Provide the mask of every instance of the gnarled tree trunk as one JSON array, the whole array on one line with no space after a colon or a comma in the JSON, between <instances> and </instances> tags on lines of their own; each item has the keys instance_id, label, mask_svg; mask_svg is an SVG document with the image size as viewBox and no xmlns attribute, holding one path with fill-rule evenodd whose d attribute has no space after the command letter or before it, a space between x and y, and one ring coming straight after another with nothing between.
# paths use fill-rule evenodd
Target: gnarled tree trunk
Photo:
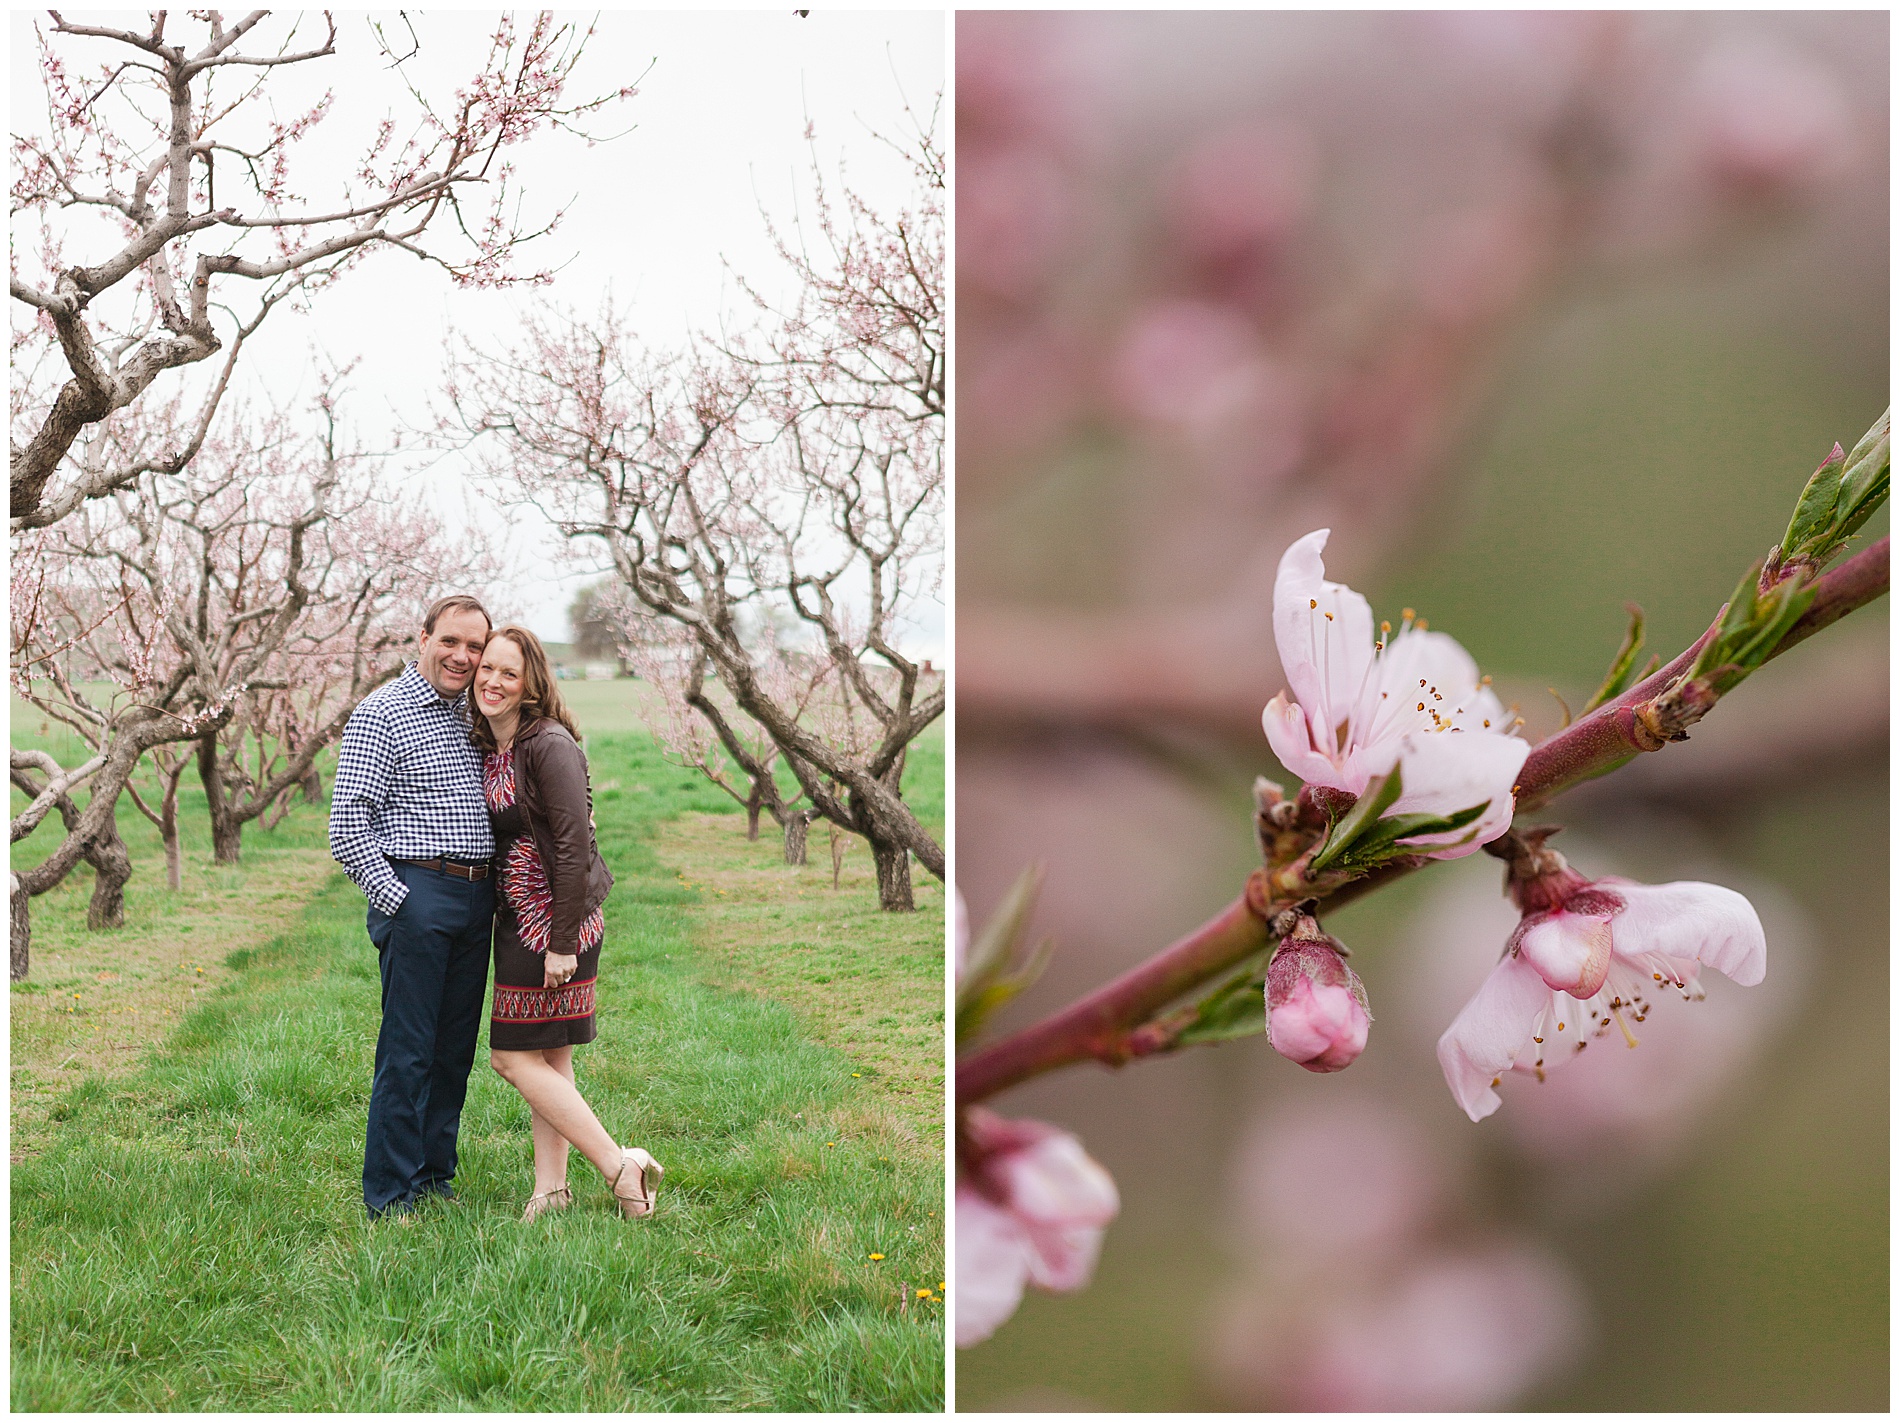
<instances>
[{"instance_id":1,"label":"gnarled tree trunk","mask_svg":"<svg viewBox=\"0 0 1900 1423\"><path fill-rule=\"evenodd\" d=\"M787 865L802 866L807 863L807 846L810 817L808 812L794 812L787 817L784 826L784 860Z\"/></svg>"},{"instance_id":2,"label":"gnarled tree trunk","mask_svg":"<svg viewBox=\"0 0 1900 1423\"><path fill-rule=\"evenodd\" d=\"M29 973L31 896L23 884L18 874L10 872L10 981L25 981Z\"/></svg>"},{"instance_id":3,"label":"gnarled tree trunk","mask_svg":"<svg viewBox=\"0 0 1900 1423\"><path fill-rule=\"evenodd\" d=\"M906 847L872 838L871 843L876 868L880 910L909 913L915 909L910 872L909 853Z\"/></svg>"},{"instance_id":4,"label":"gnarled tree trunk","mask_svg":"<svg viewBox=\"0 0 1900 1423\"><path fill-rule=\"evenodd\" d=\"M756 842L759 838L761 813L764 802L764 789L759 777L752 778L750 795L745 804L747 815L747 838L749 842Z\"/></svg>"},{"instance_id":5,"label":"gnarled tree trunk","mask_svg":"<svg viewBox=\"0 0 1900 1423\"><path fill-rule=\"evenodd\" d=\"M88 849L85 857L95 870L95 883L88 909L88 929L120 928L124 921L124 889L133 872L128 849L116 829L116 804L108 811L104 827Z\"/></svg>"},{"instance_id":6,"label":"gnarled tree trunk","mask_svg":"<svg viewBox=\"0 0 1900 1423\"><path fill-rule=\"evenodd\" d=\"M212 833L214 862L222 864L237 864L241 858L243 822L234 812L221 758L219 739L215 732L199 738L197 745L197 760L200 777L206 794Z\"/></svg>"}]
</instances>

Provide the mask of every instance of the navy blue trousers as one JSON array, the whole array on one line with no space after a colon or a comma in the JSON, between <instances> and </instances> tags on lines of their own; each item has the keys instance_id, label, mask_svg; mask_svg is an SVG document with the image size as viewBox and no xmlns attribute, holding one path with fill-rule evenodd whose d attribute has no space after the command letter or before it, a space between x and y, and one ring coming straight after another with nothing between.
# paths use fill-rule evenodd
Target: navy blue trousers
<instances>
[{"instance_id":1,"label":"navy blue trousers","mask_svg":"<svg viewBox=\"0 0 1900 1423\"><path fill-rule=\"evenodd\" d=\"M363 1179L365 1205L372 1217L412 1205L423 1195L448 1192L457 1167L456 1139L477 1043L489 961L494 900L494 876L471 882L420 865L392 864L410 892L393 918L370 906L367 929L379 953L383 1010L368 1117Z\"/></svg>"}]
</instances>

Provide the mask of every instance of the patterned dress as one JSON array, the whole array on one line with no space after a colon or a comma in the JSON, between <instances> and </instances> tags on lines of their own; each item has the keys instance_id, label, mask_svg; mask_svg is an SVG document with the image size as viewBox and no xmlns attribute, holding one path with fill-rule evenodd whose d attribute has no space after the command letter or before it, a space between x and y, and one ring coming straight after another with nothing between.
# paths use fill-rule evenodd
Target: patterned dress
<instances>
[{"instance_id":1,"label":"patterned dress","mask_svg":"<svg viewBox=\"0 0 1900 1423\"><path fill-rule=\"evenodd\" d=\"M581 925L578 966L572 979L556 989L544 987L544 960L551 936L552 892L539 852L517 800L513 745L484 758L484 790L497 847L498 887L493 954L495 974L490 1033L490 1048L507 1051L548 1049L592 1042L596 1036L595 995L599 950L604 937L604 916L598 908Z\"/></svg>"}]
</instances>

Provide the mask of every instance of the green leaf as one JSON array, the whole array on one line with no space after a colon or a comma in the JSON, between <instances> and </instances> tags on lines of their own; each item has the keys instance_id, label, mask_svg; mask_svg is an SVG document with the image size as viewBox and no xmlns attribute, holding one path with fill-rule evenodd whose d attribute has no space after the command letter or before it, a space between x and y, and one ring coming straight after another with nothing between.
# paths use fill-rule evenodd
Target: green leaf
<instances>
[{"instance_id":1,"label":"green leaf","mask_svg":"<svg viewBox=\"0 0 1900 1423\"><path fill-rule=\"evenodd\" d=\"M1266 1032L1266 1020L1263 977L1251 977L1229 984L1211 994L1200 1003L1194 1020L1181 1032L1176 1041L1181 1045L1232 1040Z\"/></svg>"},{"instance_id":2,"label":"green leaf","mask_svg":"<svg viewBox=\"0 0 1900 1423\"><path fill-rule=\"evenodd\" d=\"M973 939L965 958L964 970L957 992L957 1040L961 1043L977 1032L989 1015L1035 981L1047 965L1052 945L1046 940L1024 956L1019 946L1041 885L1043 868L1033 864L1018 877L987 924Z\"/></svg>"},{"instance_id":3,"label":"green leaf","mask_svg":"<svg viewBox=\"0 0 1900 1423\"><path fill-rule=\"evenodd\" d=\"M1318 871L1339 857L1402 793L1402 780L1400 768L1396 763L1385 776L1370 783L1347 814L1333 826L1325 844L1310 863L1310 869Z\"/></svg>"},{"instance_id":4,"label":"green leaf","mask_svg":"<svg viewBox=\"0 0 1900 1423\"><path fill-rule=\"evenodd\" d=\"M1603 682L1583 708L1585 714L1619 695L1637 680L1635 674L1636 660L1644 644L1644 614L1640 607L1632 603L1627 605L1630 616L1630 623L1620 648L1612 662Z\"/></svg>"},{"instance_id":5,"label":"green leaf","mask_svg":"<svg viewBox=\"0 0 1900 1423\"><path fill-rule=\"evenodd\" d=\"M1716 635L1703 648L1690 667L1678 681L1688 681L1705 674L1709 669L1732 662L1734 649L1747 641L1757 622L1757 591L1763 563L1758 560L1741 578L1728 602Z\"/></svg>"},{"instance_id":6,"label":"green leaf","mask_svg":"<svg viewBox=\"0 0 1900 1423\"><path fill-rule=\"evenodd\" d=\"M1418 847L1402 845L1398 841L1424 835L1444 833L1464 828L1479 818L1490 804L1486 801L1442 817L1423 812L1382 818L1369 833L1363 836L1340 857L1339 867L1353 869L1369 869L1399 855L1418 853Z\"/></svg>"},{"instance_id":7,"label":"green leaf","mask_svg":"<svg viewBox=\"0 0 1900 1423\"><path fill-rule=\"evenodd\" d=\"M1846 466L1851 471L1889 443L1891 407L1889 407L1865 433L1846 457ZM1884 463L1884 453L1880 457Z\"/></svg>"},{"instance_id":8,"label":"green leaf","mask_svg":"<svg viewBox=\"0 0 1900 1423\"><path fill-rule=\"evenodd\" d=\"M1013 947L1019 939L1039 892L1043 871L1040 865L1031 865L1024 870L1006 893L993 916L973 939L966 954L962 984L966 990L973 990L996 971L1007 966Z\"/></svg>"},{"instance_id":9,"label":"green leaf","mask_svg":"<svg viewBox=\"0 0 1900 1423\"><path fill-rule=\"evenodd\" d=\"M1764 562L1757 560L1742 576L1730 598L1717 641L1726 641L1745 632L1755 621L1759 582Z\"/></svg>"},{"instance_id":10,"label":"green leaf","mask_svg":"<svg viewBox=\"0 0 1900 1423\"><path fill-rule=\"evenodd\" d=\"M1791 581L1776 590L1772 602L1764 605L1769 610L1759 622L1755 634L1735 650L1729 660L1750 672L1762 664L1786 633L1814 601L1816 594L1814 587L1799 587Z\"/></svg>"},{"instance_id":11,"label":"green leaf","mask_svg":"<svg viewBox=\"0 0 1900 1423\"><path fill-rule=\"evenodd\" d=\"M1804 546L1830 538L1842 475L1848 460L1837 442L1828 456L1817 469L1804 487L1781 544L1784 553L1791 556Z\"/></svg>"},{"instance_id":12,"label":"green leaf","mask_svg":"<svg viewBox=\"0 0 1900 1423\"><path fill-rule=\"evenodd\" d=\"M1427 834L1435 834L1460 829L1478 819L1490 803L1486 801L1443 816L1419 813L1388 817L1379 823L1375 838L1396 840Z\"/></svg>"},{"instance_id":13,"label":"green leaf","mask_svg":"<svg viewBox=\"0 0 1900 1423\"><path fill-rule=\"evenodd\" d=\"M1881 416L1846 456L1831 455L1804 490L1781 548L1785 561L1803 560L1817 568L1837 553L1846 539L1859 529L1886 500L1890 486L1890 409Z\"/></svg>"},{"instance_id":14,"label":"green leaf","mask_svg":"<svg viewBox=\"0 0 1900 1423\"><path fill-rule=\"evenodd\" d=\"M1844 539L1857 531L1887 499L1890 486L1890 445L1888 429L1889 415L1883 414L1881 420L1856 449L1842 480L1836 508L1838 523L1836 537Z\"/></svg>"}]
</instances>

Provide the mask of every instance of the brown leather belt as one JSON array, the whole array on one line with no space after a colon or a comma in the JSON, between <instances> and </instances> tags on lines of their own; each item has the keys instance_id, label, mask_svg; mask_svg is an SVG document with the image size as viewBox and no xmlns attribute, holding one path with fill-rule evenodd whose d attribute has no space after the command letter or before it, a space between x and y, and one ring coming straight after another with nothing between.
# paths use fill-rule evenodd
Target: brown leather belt
<instances>
[{"instance_id":1,"label":"brown leather belt","mask_svg":"<svg viewBox=\"0 0 1900 1423\"><path fill-rule=\"evenodd\" d=\"M479 864L462 864L444 857L426 860L398 859L390 856L393 863L422 866L468 881L474 881L486 878L489 872L489 866L486 862Z\"/></svg>"}]
</instances>

